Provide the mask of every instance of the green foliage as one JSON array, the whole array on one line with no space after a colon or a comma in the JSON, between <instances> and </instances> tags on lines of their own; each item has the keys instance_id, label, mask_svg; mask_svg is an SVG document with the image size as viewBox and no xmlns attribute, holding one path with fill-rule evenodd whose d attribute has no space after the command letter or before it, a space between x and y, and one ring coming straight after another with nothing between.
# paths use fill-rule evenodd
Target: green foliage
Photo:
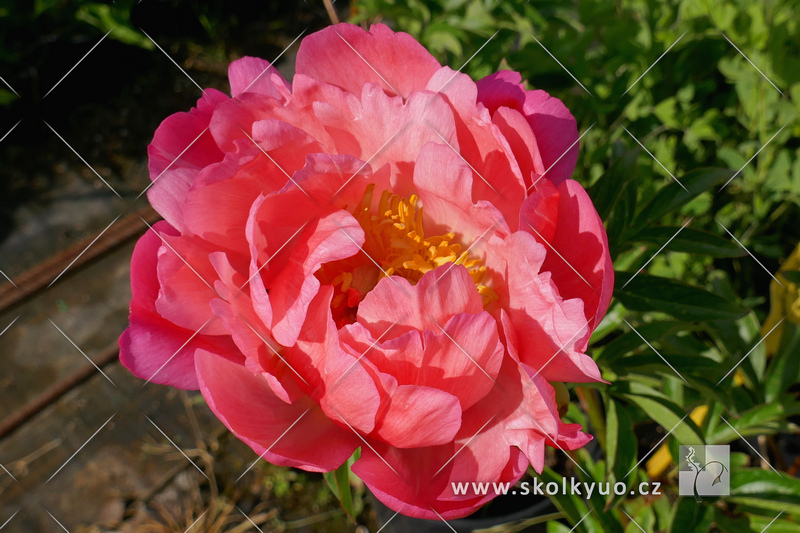
<instances>
[{"instance_id":1,"label":"green foliage","mask_svg":"<svg viewBox=\"0 0 800 533\"><path fill-rule=\"evenodd\" d=\"M568 419L593 427L603 452L601 460L582 450L574 454L583 470L573 473L582 479L630 483L649 479L645 468L660 444L676 459L678 444L731 444L731 496L701 503L678 495L674 458L658 475L663 484L661 496L552 497L569 525L550 523L547 531L704 531L737 532L797 530L800 519L800 484L788 474L761 468L761 459L751 450L752 437L759 437L761 452L774 464L778 435L798 431L790 418L800 413L800 404L788 388L800 380L799 329L786 323L778 352L767 354L760 329L768 308L770 275L800 240L800 120L800 6L792 0L755 3L744 0L642 0L577 2L488 0L358 0L354 20L367 23L380 20L413 35L441 61L478 79L503 67L521 72L529 88L544 89L564 102L576 118L583 136L576 177L587 189L606 225L616 273L615 300L592 338L592 354L610 385L583 389L580 397L586 412L570 408ZM542 480L560 482L561 474L546 468Z\"/></svg>"}]
</instances>

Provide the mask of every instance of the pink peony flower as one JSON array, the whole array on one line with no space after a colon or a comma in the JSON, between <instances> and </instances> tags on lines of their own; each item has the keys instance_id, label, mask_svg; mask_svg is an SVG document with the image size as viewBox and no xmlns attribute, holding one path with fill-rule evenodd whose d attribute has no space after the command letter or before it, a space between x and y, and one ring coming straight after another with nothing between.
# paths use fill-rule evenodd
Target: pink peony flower
<instances>
[{"instance_id":1,"label":"pink peony flower","mask_svg":"<svg viewBox=\"0 0 800 533\"><path fill-rule=\"evenodd\" d=\"M291 85L262 59L244 58L230 65L231 97L209 88L191 112L172 115L159 126L149 150L152 184L147 197L165 219L140 239L133 254L130 325L120 339L122 363L141 379L201 391L209 406L232 432L270 462L319 472L338 468L360 447L353 470L382 502L405 515L436 519L467 516L495 495L455 494L451 482L516 482L530 465L541 472L546 445L575 450L591 440L577 425L561 422L552 382L600 382L598 367L585 353L589 336L607 310L614 281L604 227L583 187L569 178L577 159L577 123L563 104L543 91L526 91L517 72L501 71L477 82L442 65L411 37L378 24L368 31L341 23L302 40Z\"/></svg>"}]
</instances>

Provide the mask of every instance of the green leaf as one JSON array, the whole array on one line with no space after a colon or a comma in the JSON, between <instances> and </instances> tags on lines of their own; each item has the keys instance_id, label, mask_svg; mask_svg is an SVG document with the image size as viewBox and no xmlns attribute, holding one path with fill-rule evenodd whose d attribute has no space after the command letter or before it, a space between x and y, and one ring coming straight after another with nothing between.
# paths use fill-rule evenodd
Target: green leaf
<instances>
[{"instance_id":1,"label":"green leaf","mask_svg":"<svg viewBox=\"0 0 800 533\"><path fill-rule=\"evenodd\" d=\"M646 344L638 334L633 331L628 331L607 344L597 359L598 363L610 364L614 361L646 346ZM641 324L637 327L637 331L646 339L652 343L658 342L663 336L691 329L691 326L683 322L675 321L658 321Z\"/></svg>"},{"instance_id":2,"label":"green leaf","mask_svg":"<svg viewBox=\"0 0 800 533\"><path fill-rule=\"evenodd\" d=\"M800 329L793 323L784 320L781 331L773 331L772 335L781 335L781 341L777 352L770 362L765 374L764 387L765 400L769 402L774 401L778 395L783 394L797 379L800 368L800 359L797 355L800 348Z\"/></svg>"},{"instance_id":3,"label":"green leaf","mask_svg":"<svg viewBox=\"0 0 800 533\"><path fill-rule=\"evenodd\" d=\"M664 428L682 444L704 444L705 440L703 433L684 411L674 403L666 399L655 396L635 395L623 395L641 408L647 415Z\"/></svg>"},{"instance_id":4,"label":"green leaf","mask_svg":"<svg viewBox=\"0 0 800 533\"><path fill-rule=\"evenodd\" d=\"M735 174L730 169L713 168L700 168L692 171L678 178L680 184L675 182L663 187L639 213L636 219L635 226L640 227L647 225L659 220L666 214L684 205L719 182L723 183Z\"/></svg>"},{"instance_id":5,"label":"green leaf","mask_svg":"<svg viewBox=\"0 0 800 533\"><path fill-rule=\"evenodd\" d=\"M793 514L800 514L800 479L794 478L788 475L782 475L770 470L756 468L750 469L739 469L731 471L731 493L727 500L745 505L777 512L782 511Z\"/></svg>"},{"instance_id":6,"label":"green leaf","mask_svg":"<svg viewBox=\"0 0 800 533\"><path fill-rule=\"evenodd\" d=\"M683 320L692 321L700 321L726 319L737 319L745 315L748 311L725 299L700 287L693 286L673 279L639 274L629 282L635 274L616 271L615 276L616 280L615 295L627 309L635 311L661 311Z\"/></svg>"},{"instance_id":7,"label":"green leaf","mask_svg":"<svg viewBox=\"0 0 800 533\"><path fill-rule=\"evenodd\" d=\"M636 178L636 161L639 154L639 150L632 150L624 153L614 161L606 171L589 190L589 194L601 220L608 220L614 213L613 209L621 197L626 184Z\"/></svg>"},{"instance_id":8,"label":"green leaf","mask_svg":"<svg viewBox=\"0 0 800 533\"><path fill-rule=\"evenodd\" d=\"M634 469L637 459L637 449L638 445L631 418L626 408L615 401L607 397L606 406L606 450L607 472L613 475L613 480L624 482L629 473ZM627 498L628 490L623 496L618 496L611 490L606 500L606 507L614 500L619 500ZM628 479L628 485L636 480L636 476L632 474Z\"/></svg>"},{"instance_id":9,"label":"green leaf","mask_svg":"<svg viewBox=\"0 0 800 533\"><path fill-rule=\"evenodd\" d=\"M357 450L344 464L334 471L323 473L323 476L335 497L339 500L342 507L346 514L354 520L360 512L359 506L355 505L350 480L352 464L360 457L360 450Z\"/></svg>"},{"instance_id":10,"label":"green leaf","mask_svg":"<svg viewBox=\"0 0 800 533\"><path fill-rule=\"evenodd\" d=\"M672 533L701 532L710 531L714 516L714 507L704 502L699 503L690 498L679 498L676 505L674 507L674 511L671 517L671 524L669 530Z\"/></svg>"},{"instance_id":11,"label":"green leaf","mask_svg":"<svg viewBox=\"0 0 800 533\"><path fill-rule=\"evenodd\" d=\"M708 232L688 228L680 229L680 227L654 227L642 229L629 239L633 242L646 242L673 251L699 254L718 258L741 257L746 255L745 249L735 243Z\"/></svg>"},{"instance_id":12,"label":"green leaf","mask_svg":"<svg viewBox=\"0 0 800 533\"><path fill-rule=\"evenodd\" d=\"M791 283L796 285L800 285L800 271L781 271L780 274L784 277Z\"/></svg>"},{"instance_id":13,"label":"green leaf","mask_svg":"<svg viewBox=\"0 0 800 533\"><path fill-rule=\"evenodd\" d=\"M786 421L788 417L800 413L800 404L793 395L785 394L768 403L755 406L735 416L731 415L724 415L726 420L734 429L723 422L715 427L713 433L708 434L708 441L715 443L727 443L738 439L740 435L745 437L768 434L773 434L782 429L786 429Z\"/></svg>"}]
</instances>

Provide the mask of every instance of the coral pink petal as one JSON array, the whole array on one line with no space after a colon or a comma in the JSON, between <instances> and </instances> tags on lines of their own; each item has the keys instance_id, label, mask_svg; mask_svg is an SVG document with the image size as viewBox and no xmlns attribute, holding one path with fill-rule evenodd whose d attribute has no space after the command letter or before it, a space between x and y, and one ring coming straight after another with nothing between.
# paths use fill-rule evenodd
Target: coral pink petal
<instances>
[{"instance_id":1,"label":"coral pink petal","mask_svg":"<svg viewBox=\"0 0 800 533\"><path fill-rule=\"evenodd\" d=\"M189 112L177 113L164 120L155 133L153 140L148 148L150 178L154 182L146 192L150 203L168 222L178 229L182 229L182 209L185 196L201 169L222 159L223 155L208 129L213 110L229 98L215 89L207 89L196 107Z\"/></svg>"},{"instance_id":2,"label":"coral pink petal","mask_svg":"<svg viewBox=\"0 0 800 533\"><path fill-rule=\"evenodd\" d=\"M457 397L464 411L470 407L491 390L502 361L504 349L499 337L494 318L486 312L476 314L457 313L440 329L425 331L422 337L418 331L411 331L384 342L376 341L361 323L350 324L341 330L342 340L357 351L366 355L380 371L394 376L400 384L411 384L438 388Z\"/></svg>"},{"instance_id":3,"label":"coral pink petal","mask_svg":"<svg viewBox=\"0 0 800 533\"><path fill-rule=\"evenodd\" d=\"M579 138L576 121L564 104L558 99L541 90L527 91L520 85L521 78L518 72L502 71L490 75L478 81L478 99L492 112L502 106L509 107L521 112L526 118L535 136L546 172L545 176L556 185L571 177L577 160Z\"/></svg>"},{"instance_id":4,"label":"coral pink petal","mask_svg":"<svg viewBox=\"0 0 800 533\"><path fill-rule=\"evenodd\" d=\"M338 86L358 95L364 83L380 84L387 92L407 97L412 91L423 89L432 75L440 66L437 60L409 34L396 33L383 24L373 24L368 32L355 25L342 24L328 27L305 38L299 48L296 61L296 72Z\"/></svg>"},{"instance_id":5,"label":"coral pink petal","mask_svg":"<svg viewBox=\"0 0 800 533\"><path fill-rule=\"evenodd\" d=\"M295 345L284 350L286 361L301 377L301 385L321 406L323 410L331 419L367 434L375 428L377 414L382 400L373 377L362 366L356 357L344 351L339 342L339 336L331 315L330 305L333 289L329 286L324 286L309 305L307 320Z\"/></svg>"},{"instance_id":6,"label":"coral pink petal","mask_svg":"<svg viewBox=\"0 0 800 533\"><path fill-rule=\"evenodd\" d=\"M542 271L549 271L561 297L565 299L580 298L584 303L585 314L592 331L603 318L611 300L614 282L614 275L605 228L585 190L575 180L566 180L559 185L558 216L552 236L539 230L539 235L534 234L538 240L546 239L545 245L549 250L542 267ZM543 226L538 209L532 217L525 215L533 212L523 210L522 219L531 218L530 226L523 220L522 230L532 231L531 227L538 230ZM581 344L578 349L584 350L587 345ZM549 214L553 209L545 209Z\"/></svg>"},{"instance_id":7,"label":"coral pink petal","mask_svg":"<svg viewBox=\"0 0 800 533\"><path fill-rule=\"evenodd\" d=\"M461 424L461 409L458 398L437 388L414 385L400 385L393 389L384 398L378 425L374 433L376 437L393 446L400 448L415 448L440 445L452 442Z\"/></svg>"},{"instance_id":8,"label":"coral pink petal","mask_svg":"<svg viewBox=\"0 0 800 533\"><path fill-rule=\"evenodd\" d=\"M460 155L469 165L474 174L472 182L472 198L476 201L486 200L493 205L503 214L512 230L516 230L519 208L526 196L526 186L519 166L507 141L499 129L492 121L489 111L477 103L478 90L475 83L468 76L453 71L447 67L442 67L428 83L428 90L439 91L447 98L454 111Z\"/></svg>"},{"instance_id":9,"label":"coral pink petal","mask_svg":"<svg viewBox=\"0 0 800 533\"><path fill-rule=\"evenodd\" d=\"M487 246L486 265L490 273L490 285L496 290L512 324L516 337L526 341L521 343L519 359L540 372L549 381L582 382L600 381L600 373L592 358L581 351L580 347L585 346L591 331L583 311L583 300L577 299L563 300L547 272L541 273L541 267L546 255L546 246L538 243L530 233L520 231L503 240L492 238Z\"/></svg>"},{"instance_id":10,"label":"coral pink petal","mask_svg":"<svg viewBox=\"0 0 800 533\"><path fill-rule=\"evenodd\" d=\"M527 117L536 137L543 162L546 168L546 178L557 185L571 177L574 171L579 151L577 122L562 101L541 90L526 91L526 97L522 112Z\"/></svg>"},{"instance_id":11,"label":"coral pink petal","mask_svg":"<svg viewBox=\"0 0 800 533\"><path fill-rule=\"evenodd\" d=\"M209 260L209 256L214 250L208 243L197 237L184 235L179 237L164 235L163 239L164 245L159 249L157 270L160 292L155 304L159 314L179 326L194 331L202 328L204 333L218 335L227 333L224 327L212 312L209 302L218 297L213 285L218 275Z\"/></svg>"},{"instance_id":12,"label":"coral pink petal","mask_svg":"<svg viewBox=\"0 0 800 533\"><path fill-rule=\"evenodd\" d=\"M424 331L429 329L438 332L453 315L460 313L479 313L483 311L482 301L473 281L463 266L448 263L425 274L416 285L411 285L406 279L396 276L382 279L367 295L359 306L357 316L359 322L366 327L376 339L386 334L385 338L390 339L412 330Z\"/></svg>"},{"instance_id":13,"label":"coral pink petal","mask_svg":"<svg viewBox=\"0 0 800 533\"><path fill-rule=\"evenodd\" d=\"M443 144L429 143L423 147L418 156L414 170L413 181L424 207L425 219L425 234L430 235L438 235L452 231L465 249L475 245L471 250L478 251L482 248L482 240L495 233L506 234L510 233L507 222L495 206L489 202L484 200L473 202L473 179L473 173L468 164L451 148Z\"/></svg>"},{"instance_id":14,"label":"coral pink petal","mask_svg":"<svg viewBox=\"0 0 800 533\"><path fill-rule=\"evenodd\" d=\"M536 137L524 116L517 110L507 107L500 107L492 114L492 120L506 140L518 164L525 183L526 189L530 189L534 182L545 173L545 169L539 149Z\"/></svg>"},{"instance_id":15,"label":"coral pink petal","mask_svg":"<svg viewBox=\"0 0 800 533\"><path fill-rule=\"evenodd\" d=\"M260 58L250 57L244 57L231 63L228 69L228 73L231 89L231 95L235 97L246 91L257 93L279 99L291 91L291 86L270 63Z\"/></svg>"},{"instance_id":16,"label":"coral pink petal","mask_svg":"<svg viewBox=\"0 0 800 533\"><path fill-rule=\"evenodd\" d=\"M364 241L364 232L356 220L346 211L337 211L309 224L298 238L297 243L288 259L286 267L271 281L269 296L275 318L272 327L273 337L286 347L294 344L303 326L308 306L320 288L320 281L313 275L323 263L333 262L357 254Z\"/></svg>"},{"instance_id":17,"label":"coral pink petal","mask_svg":"<svg viewBox=\"0 0 800 533\"><path fill-rule=\"evenodd\" d=\"M200 389L210 408L232 432L270 462L277 465L297 467L312 471L329 471L337 468L350 456L361 443L357 436L348 429L339 427L330 420L310 398L302 397L290 405L274 394L263 377L253 374L242 365L205 350L199 350L196 359Z\"/></svg>"}]
</instances>

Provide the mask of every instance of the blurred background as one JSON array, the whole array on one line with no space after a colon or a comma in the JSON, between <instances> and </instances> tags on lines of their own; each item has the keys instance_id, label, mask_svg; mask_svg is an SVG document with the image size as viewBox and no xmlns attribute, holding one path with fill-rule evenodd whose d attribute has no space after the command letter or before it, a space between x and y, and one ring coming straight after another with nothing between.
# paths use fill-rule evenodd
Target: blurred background
<instances>
[{"instance_id":1,"label":"blurred background","mask_svg":"<svg viewBox=\"0 0 800 533\"><path fill-rule=\"evenodd\" d=\"M721 365L720 377L746 353L748 359L731 391L747 400L718 399L727 416L794 399L797 365L784 362L798 349L786 340L781 359L770 356L761 340L774 274L800 240L800 75L799 2L791 0L654 1L371 0L230 2L189 0L0 0L0 466L0 528L4 531L238 531L377 531L387 517L356 483L356 518L349 519L320 475L270 466L225 431L198 396L139 381L118 365L116 343L128 320L130 255L135 241L158 218L141 194L149 184L146 149L158 124L171 113L190 109L207 86L228 92L227 64L248 54L271 60L291 80L298 38L339 20L367 25L380 21L417 37L441 62L479 78L504 67L521 72L530 88L543 89L564 101L578 121L581 149L575 177L590 191L607 226L616 270L647 273L619 294L609 317L595 335L595 355L608 378L639 372L668 402L673 415L702 407L708 391L694 382L685 390L651 363L640 368L621 356L648 351L621 318L646 329L654 347L687 357L683 371L709 372L689 356L705 357ZM628 453L643 458L671 427L673 420L626 390L571 390L577 406L571 416L605 437L613 397L625 399L632 439ZM752 444L738 449L756 463L755 448L782 472L796 473L794 440L775 435L796 435L792 408L737 428ZM669 298L647 289L652 279L666 279L705 289L698 304L706 313L669 308ZM648 221L648 209L686 175L691 194ZM692 424L708 441L727 442L699 418ZM744 532L768 523L769 513L755 513ZM547 464L564 472L571 464L554 452ZM771 527L795 531L788 512ZM785 492L800 510L800 489L792 485ZM717 296L744 312L738 315L706 294ZM668 469L653 465L648 475L668 476ZM533 531L534 524L518 526L498 531ZM708 166L731 170L709 177ZM563 524L571 517L557 504Z\"/></svg>"}]
</instances>

